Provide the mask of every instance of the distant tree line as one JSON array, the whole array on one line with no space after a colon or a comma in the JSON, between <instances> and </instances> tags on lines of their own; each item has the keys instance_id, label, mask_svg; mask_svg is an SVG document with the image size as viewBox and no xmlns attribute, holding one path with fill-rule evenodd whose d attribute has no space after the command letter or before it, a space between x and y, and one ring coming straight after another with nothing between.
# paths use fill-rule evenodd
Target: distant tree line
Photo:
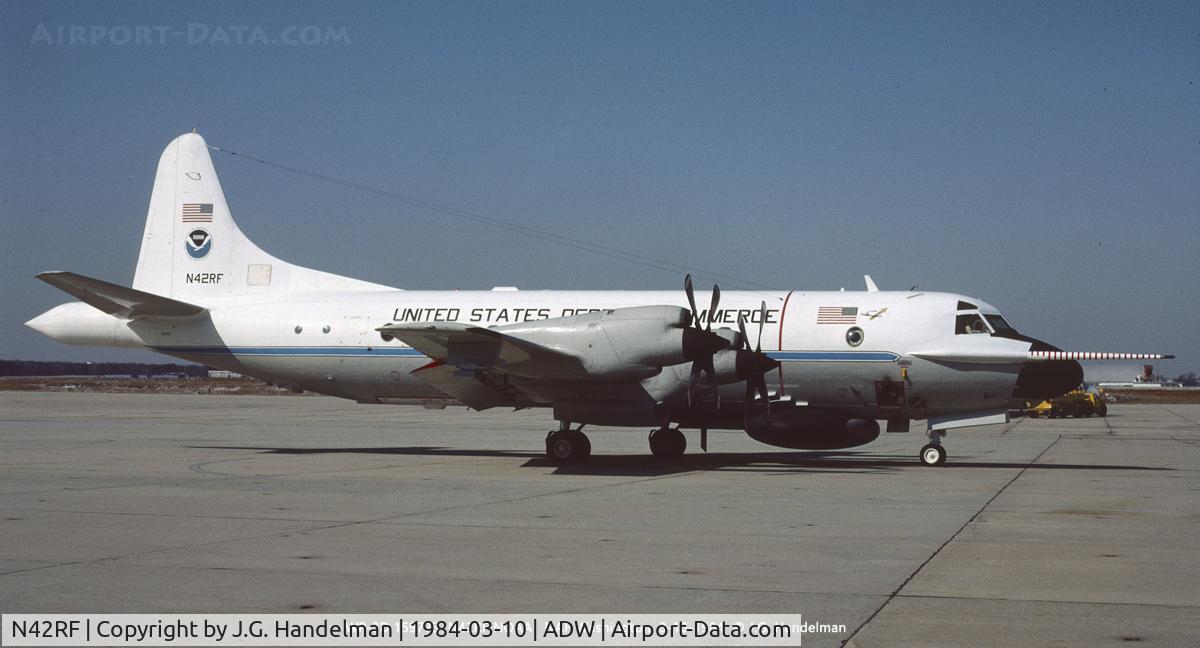
<instances>
[{"instance_id":1,"label":"distant tree line","mask_svg":"<svg viewBox=\"0 0 1200 648\"><path fill-rule=\"evenodd\" d=\"M80 376L127 375L136 377L141 376L168 375L184 375L190 377L207 377L208 368L202 365L189 364L106 362L77 362L6 360L0 359L0 376L61 376L65 375Z\"/></svg>"}]
</instances>

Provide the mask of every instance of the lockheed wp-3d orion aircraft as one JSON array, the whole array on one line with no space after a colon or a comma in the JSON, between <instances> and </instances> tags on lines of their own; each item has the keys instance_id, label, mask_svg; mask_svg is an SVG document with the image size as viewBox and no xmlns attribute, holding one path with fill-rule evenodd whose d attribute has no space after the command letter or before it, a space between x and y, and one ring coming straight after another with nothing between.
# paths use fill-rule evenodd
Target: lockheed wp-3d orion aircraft
<instances>
[{"instance_id":1,"label":"lockheed wp-3d orion aircraft","mask_svg":"<svg viewBox=\"0 0 1200 648\"><path fill-rule=\"evenodd\" d=\"M888 432L908 432L910 420L925 420L928 442L917 455L927 466L945 463L944 434L953 428L1006 422L1008 398L1045 399L1070 391L1083 381L1079 359L1160 359L1164 355L1066 352L1017 332L995 308L973 297L945 293L879 291L868 276L866 292L712 292L706 308L698 308L689 276L682 291L407 291L305 268L274 258L247 239L234 222L204 140L192 132L169 143L159 162L132 288L68 272L44 272L37 277L82 301L60 305L26 323L36 331L68 344L140 348L298 388L368 403L413 404L436 408L459 404L476 409L549 407L559 426L546 436L546 455L556 463L583 460L592 448L582 426L653 426L648 442L653 455L682 455L687 445L680 428L697 429L706 450L708 429L741 429L762 443L793 449L842 449L876 440L884 420Z\"/></svg>"}]
</instances>

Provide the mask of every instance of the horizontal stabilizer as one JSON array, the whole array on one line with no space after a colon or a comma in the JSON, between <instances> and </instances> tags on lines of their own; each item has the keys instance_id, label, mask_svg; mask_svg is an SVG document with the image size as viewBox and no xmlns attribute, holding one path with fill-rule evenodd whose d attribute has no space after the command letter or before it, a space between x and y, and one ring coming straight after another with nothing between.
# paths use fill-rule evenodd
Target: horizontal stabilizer
<instances>
[{"instance_id":1,"label":"horizontal stabilizer","mask_svg":"<svg viewBox=\"0 0 1200 648\"><path fill-rule=\"evenodd\" d=\"M149 317L186 317L198 315L206 310L202 307L70 272L53 271L40 273L36 277L51 285L108 314L127 319L135 319Z\"/></svg>"},{"instance_id":2,"label":"horizontal stabilizer","mask_svg":"<svg viewBox=\"0 0 1200 648\"><path fill-rule=\"evenodd\" d=\"M1079 361L1125 360L1131 361L1146 360L1174 359L1174 355L1137 353L1054 351L1014 351L1010 352L964 351L921 351L908 354L917 357L934 361L980 364L1007 364L1031 362L1072 360Z\"/></svg>"}]
</instances>

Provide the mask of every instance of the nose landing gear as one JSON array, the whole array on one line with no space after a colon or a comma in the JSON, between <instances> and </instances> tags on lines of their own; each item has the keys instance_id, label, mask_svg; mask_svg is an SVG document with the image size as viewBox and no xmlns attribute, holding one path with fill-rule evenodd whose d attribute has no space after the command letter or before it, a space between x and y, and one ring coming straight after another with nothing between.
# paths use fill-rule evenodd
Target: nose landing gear
<instances>
[{"instance_id":1,"label":"nose landing gear","mask_svg":"<svg viewBox=\"0 0 1200 648\"><path fill-rule=\"evenodd\" d=\"M944 465L947 457L947 453L941 443L941 439L946 433L940 430L932 430L928 432L930 443L922 447L919 456L922 463L927 466L937 466Z\"/></svg>"}]
</instances>

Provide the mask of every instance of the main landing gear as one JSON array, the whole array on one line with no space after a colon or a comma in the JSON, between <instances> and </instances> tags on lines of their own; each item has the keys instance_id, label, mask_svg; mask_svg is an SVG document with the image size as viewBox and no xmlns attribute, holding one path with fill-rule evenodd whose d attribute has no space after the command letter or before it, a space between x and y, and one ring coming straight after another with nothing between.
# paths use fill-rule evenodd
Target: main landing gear
<instances>
[{"instance_id":1,"label":"main landing gear","mask_svg":"<svg viewBox=\"0 0 1200 648\"><path fill-rule=\"evenodd\" d=\"M561 421L559 429L550 432L546 438L546 456L555 463L573 463L585 460L591 454L591 443L587 436L582 433L582 425L578 428L572 429L568 421Z\"/></svg>"},{"instance_id":2,"label":"main landing gear","mask_svg":"<svg viewBox=\"0 0 1200 648\"><path fill-rule=\"evenodd\" d=\"M677 428L664 427L650 431L648 439L651 451L654 456L662 458L677 457L683 454L687 447L686 439L682 432Z\"/></svg>"},{"instance_id":3,"label":"main landing gear","mask_svg":"<svg viewBox=\"0 0 1200 648\"><path fill-rule=\"evenodd\" d=\"M559 429L550 432L545 439L547 458L556 464L577 463L585 460L591 454L591 442L582 431L583 426L571 428L569 422L560 421ZM660 458L674 458L684 454L687 444L684 434L677 428L666 427L652 430L649 435L649 443L652 454Z\"/></svg>"},{"instance_id":4,"label":"main landing gear","mask_svg":"<svg viewBox=\"0 0 1200 648\"><path fill-rule=\"evenodd\" d=\"M919 457L923 464L929 466L939 466L944 464L947 457L947 453L941 443L941 438L945 436L945 432L941 430L930 430L928 433L930 443L922 447Z\"/></svg>"}]
</instances>

